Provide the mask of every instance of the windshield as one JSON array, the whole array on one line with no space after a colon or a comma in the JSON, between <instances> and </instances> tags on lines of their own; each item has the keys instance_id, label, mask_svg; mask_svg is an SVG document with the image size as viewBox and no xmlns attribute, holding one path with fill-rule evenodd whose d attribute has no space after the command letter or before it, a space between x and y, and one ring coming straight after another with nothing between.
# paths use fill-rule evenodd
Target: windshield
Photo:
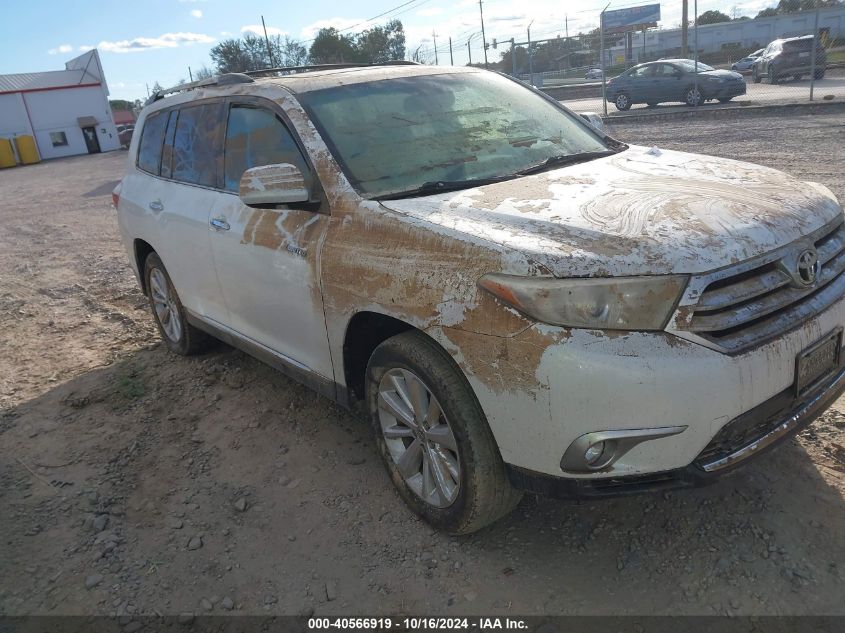
<instances>
[{"instance_id":1,"label":"windshield","mask_svg":"<svg viewBox=\"0 0 845 633\"><path fill-rule=\"evenodd\" d=\"M694 60L679 60L681 61L675 62L678 66L682 67L684 71L689 72L695 72L696 65ZM716 70L714 68L708 65L698 61L697 68L698 66L698 72L704 72Z\"/></svg>"},{"instance_id":2,"label":"windshield","mask_svg":"<svg viewBox=\"0 0 845 633\"><path fill-rule=\"evenodd\" d=\"M560 155L608 151L608 146L576 115L570 115L545 99L513 81L493 73L477 72L405 77L318 90L298 95L349 179L363 196L374 197L410 191L432 182L476 181L509 176Z\"/></svg>"}]
</instances>

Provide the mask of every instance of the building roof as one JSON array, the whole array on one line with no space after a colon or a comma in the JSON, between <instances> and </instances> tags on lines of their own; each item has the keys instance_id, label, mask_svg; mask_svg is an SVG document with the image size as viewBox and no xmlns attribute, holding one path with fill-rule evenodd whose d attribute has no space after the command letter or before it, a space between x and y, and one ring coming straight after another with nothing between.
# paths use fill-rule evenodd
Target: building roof
<instances>
[{"instance_id":1,"label":"building roof","mask_svg":"<svg viewBox=\"0 0 845 633\"><path fill-rule=\"evenodd\" d=\"M102 84L105 88L105 81L97 50L93 49L65 63L65 70L0 75L0 94L72 87L82 85L93 85Z\"/></svg>"},{"instance_id":2,"label":"building roof","mask_svg":"<svg viewBox=\"0 0 845 633\"><path fill-rule=\"evenodd\" d=\"M111 112L114 123L118 125L123 124L136 123L136 118L133 112L126 110L115 110Z\"/></svg>"}]
</instances>

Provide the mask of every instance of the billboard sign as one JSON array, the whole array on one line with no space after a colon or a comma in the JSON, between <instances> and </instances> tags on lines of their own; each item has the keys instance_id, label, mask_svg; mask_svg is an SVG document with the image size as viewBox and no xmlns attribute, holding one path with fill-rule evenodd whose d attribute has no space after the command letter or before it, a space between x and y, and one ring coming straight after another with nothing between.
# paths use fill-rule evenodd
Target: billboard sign
<instances>
[{"instance_id":1,"label":"billboard sign","mask_svg":"<svg viewBox=\"0 0 845 633\"><path fill-rule=\"evenodd\" d=\"M603 13L603 25L605 30L610 31L621 32L639 30L649 27L657 27L657 22L661 19L660 8L660 4L653 4L608 11Z\"/></svg>"}]
</instances>

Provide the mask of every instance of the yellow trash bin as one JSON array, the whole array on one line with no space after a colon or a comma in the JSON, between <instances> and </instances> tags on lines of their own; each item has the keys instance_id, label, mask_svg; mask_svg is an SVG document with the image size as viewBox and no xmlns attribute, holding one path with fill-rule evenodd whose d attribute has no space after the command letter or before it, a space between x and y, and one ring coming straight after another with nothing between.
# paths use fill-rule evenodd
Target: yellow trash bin
<instances>
[{"instance_id":1,"label":"yellow trash bin","mask_svg":"<svg viewBox=\"0 0 845 633\"><path fill-rule=\"evenodd\" d=\"M0 138L0 168L13 167L17 165L17 161L11 140L4 138Z\"/></svg>"},{"instance_id":2,"label":"yellow trash bin","mask_svg":"<svg viewBox=\"0 0 845 633\"><path fill-rule=\"evenodd\" d=\"M29 135L23 135L14 137L15 146L21 163L25 165L38 163L41 159L33 137Z\"/></svg>"}]
</instances>

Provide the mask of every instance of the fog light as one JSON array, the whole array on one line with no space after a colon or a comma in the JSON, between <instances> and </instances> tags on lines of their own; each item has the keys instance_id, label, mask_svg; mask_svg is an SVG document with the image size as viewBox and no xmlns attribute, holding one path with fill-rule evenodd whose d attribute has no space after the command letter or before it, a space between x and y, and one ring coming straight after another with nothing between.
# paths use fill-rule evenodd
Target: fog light
<instances>
[{"instance_id":1,"label":"fog light","mask_svg":"<svg viewBox=\"0 0 845 633\"><path fill-rule=\"evenodd\" d=\"M584 459L589 466L593 466L601 459L605 449L605 442L601 441L588 447L584 455Z\"/></svg>"}]
</instances>

